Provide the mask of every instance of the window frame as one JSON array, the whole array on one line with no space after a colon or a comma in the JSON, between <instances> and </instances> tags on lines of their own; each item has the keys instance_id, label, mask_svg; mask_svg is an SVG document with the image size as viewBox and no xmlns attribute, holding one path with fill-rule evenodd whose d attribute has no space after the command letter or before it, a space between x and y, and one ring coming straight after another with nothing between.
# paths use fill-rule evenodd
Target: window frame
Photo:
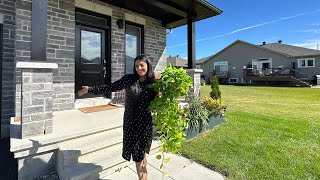
<instances>
[{"instance_id":1,"label":"window frame","mask_svg":"<svg viewBox=\"0 0 320 180\"><path fill-rule=\"evenodd\" d=\"M235 84L239 83L239 82L238 78L229 78L229 83ZM235 79L237 81L235 82L231 82L231 79Z\"/></svg>"},{"instance_id":2,"label":"window frame","mask_svg":"<svg viewBox=\"0 0 320 180\"><path fill-rule=\"evenodd\" d=\"M127 68L126 69L127 64L126 57L126 37L127 31L126 33L127 25L135 27L140 28L140 54L144 54L145 50L144 48L145 38L144 30L145 26L141 24L139 24L129 21L125 21L125 45L124 50L125 58L125 62L124 73L127 74L126 70Z\"/></svg>"},{"instance_id":3,"label":"window frame","mask_svg":"<svg viewBox=\"0 0 320 180\"><path fill-rule=\"evenodd\" d=\"M226 66L227 68L226 67L227 70L225 71L229 71L229 62L227 61L215 61L213 65L213 70L216 70L216 68L214 67L219 66ZM226 63L224 64L218 64L220 63Z\"/></svg>"},{"instance_id":4,"label":"window frame","mask_svg":"<svg viewBox=\"0 0 320 180\"><path fill-rule=\"evenodd\" d=\"M315 58L300 58L302 59L297 59L298 68L304 68L315 67ZM308 66L308 61L311 60L313 61L313 66ZM305 65L303 66L301 66L301 65L300 61L301 62L304 61Z\"/></svg>"}]
</instances>

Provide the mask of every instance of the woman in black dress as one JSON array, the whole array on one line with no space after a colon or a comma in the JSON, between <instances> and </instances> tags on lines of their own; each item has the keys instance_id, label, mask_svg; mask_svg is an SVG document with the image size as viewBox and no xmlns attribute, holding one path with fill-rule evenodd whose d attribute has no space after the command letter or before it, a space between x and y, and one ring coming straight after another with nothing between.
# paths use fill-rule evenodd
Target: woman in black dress
<instances>
[{"instance_id":1,"label":"woman in black dress","mask_svg":"<svg viewBox=\"0 0 320 180\"><path fill-rule=\"evenodd\" d=\"M146 153L149 153L152 141L152 126L153 126L151 113L149 109L150 102L156 97L156 92L147 85L149 85L154 82L154 75L152 65L149 59L144 55L138 55L134 61L134 74L129 74L124 76L119 80L111 84L98 86L82 86L82 89L78 91L78 95L81 96L87 93L98 94L103 94L107 92L114 92L120 90L125 89L126 94L125 109L123 121L123 142L122 157L130 162L131 157L136 163L137 172L140 180L147 180L147 169L146 171L147 160Z\"/></svg>"}]
</instances>

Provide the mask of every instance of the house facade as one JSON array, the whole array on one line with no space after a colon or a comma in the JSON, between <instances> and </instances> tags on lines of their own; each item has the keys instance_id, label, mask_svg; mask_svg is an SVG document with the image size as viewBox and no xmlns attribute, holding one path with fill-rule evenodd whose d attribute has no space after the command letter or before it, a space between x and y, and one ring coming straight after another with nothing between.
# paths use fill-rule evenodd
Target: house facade
<instances>
[{"instance_id":1,"label":"house facade","mask_svg":"<svg viewBox=\"0 0 320 180\"><path fill-rule=\"evenodd\" d=\"M64 152L58 150L61 144L74 144L73 140L78 138L87 137L87 142L95 142L89 135L105 137L102 133L113 134L108 130L121 131L121 125L112 128L79 132L72 135L64 136L54 132L53 125L53 113L74 110L80 107L93 105L95 101L102 100L108 102L118 97L122 96L122 92L106 94L100 96L90 95L78 97L76 93L84 85L101 85L113 82L125 75L133 72L133 59L140 54L146 54L152 62L156 73L167 66L166 53L166 30L171 29L184 25L188 26L188 39L189 55L188 66L190 75L195 79L194 83L199 83L195 80L199 75L199 71L194 71L195 65L195 22L217 15L223 12L206 1L202 0L187 1L183 0L164 1L160 0L153 1L133 0L1 0L0 5L0 66L1 90L0 94L1 104L1 138L11 137L11 151L17 159L19 168L19 179L32 179L49 172L49 170L57 170L64 180L65 171L61 166L63 158L59 160L59 154ZM120 141L112 145L119 146ZM100 143L103 148L110 148ZM37 141L29 139L34 137ZM40 158L42 163L37 163ZM116 160L114 164L120 164Z\"/></svg>"},{"instance_id":2,"label":"house facade","mask_svg":"<svg viewBox=\"0 0 320 180\"><path fill-rule=\"evenodd\" d=\"M311 84L315 75L320 75L320 51L316 50L298 47L284 44L280 41L277 43L256 45L239 40L236 41L214 55L198 60L196 65L200 65L203 70L203 77L208 78L209 74L218 76L221 83L228 84L265 84L292 85L299 85L303 86L307 83ZM297 81L298 78L301 81L306 81L306 83Z\"/></svg>"}]
</instances>

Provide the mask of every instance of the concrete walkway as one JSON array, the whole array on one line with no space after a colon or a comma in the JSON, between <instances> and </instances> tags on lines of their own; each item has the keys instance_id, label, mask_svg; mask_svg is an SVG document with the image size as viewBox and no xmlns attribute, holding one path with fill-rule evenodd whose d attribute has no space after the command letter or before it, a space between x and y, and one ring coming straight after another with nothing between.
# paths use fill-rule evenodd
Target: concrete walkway
<instances>
[{"instance_id":1,"label":"concrete walkway","mask_svg":"<svg viewBox=\"0 0 320 180\"><path fill-rule=\"evenodd\" d=\"M163 179L168 180L223 180L224 178L222 175L203 166L186 158L175 155L169 154L165 154L165 158L170 158L169 163L165 164L164 171L170 176L163 178ZM137 180L138 178L136 171L135 165L134 163L129 166L121 170L120 172L116 172L108 176L101 179L102 180ZM148 156L148 164L147 168L148 172L148 180L162 180L162 173L160 169L160 160L156 159L157 153L152 155Z\"/></svg>"}]
</instances>

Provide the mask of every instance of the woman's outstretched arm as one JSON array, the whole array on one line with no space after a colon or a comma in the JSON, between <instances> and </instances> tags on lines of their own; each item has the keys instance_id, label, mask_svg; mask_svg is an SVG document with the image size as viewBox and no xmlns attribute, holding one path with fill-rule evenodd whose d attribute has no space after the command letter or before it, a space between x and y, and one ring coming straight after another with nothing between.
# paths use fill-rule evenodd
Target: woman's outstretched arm
<instances>
[{"instance_id":1,"label":"woman's outstretched arm","mask_svg":"<svg viewBox=\"0 0 320 180\"><path fill-rule=\"evenodd\" d=\"M106 93L110 92L114 92L120 90L121 90L129 86L130 86L131 79L129 78L132 76L128 75L125 75L120 79L116 81L113 83L104 85L96 86L82 86L82 89L78 91L78 95L81 96L85 94L89 93L97 95Z\"/></svg>"}]
</instances>

